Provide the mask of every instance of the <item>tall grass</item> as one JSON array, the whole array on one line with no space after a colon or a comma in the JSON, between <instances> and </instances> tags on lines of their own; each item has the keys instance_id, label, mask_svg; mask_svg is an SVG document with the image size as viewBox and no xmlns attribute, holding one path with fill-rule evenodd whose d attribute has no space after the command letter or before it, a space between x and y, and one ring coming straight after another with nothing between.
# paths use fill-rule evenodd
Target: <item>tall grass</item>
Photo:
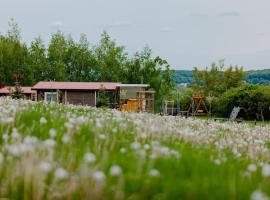
<instances>
[{"instance_id":1,"label":"tall grass","mask_svg":"<svg viewBox=\"0 0 270 200\"><path fill-rule=\"evenodd\" d=\"M112 110L106 110L83 107L56 105L49 105L4 99L0 99L0 131L1 135L0 142L0 197L10 199L220 199L256 199L270 195L270 178L269 153L267 145L269 140L269 132L267 127L253 127L231 123L219 123L170 117L162 117L148 114L122 113ZM7 118L13 118L7 122Z\"/></svg>"}]
</instances>

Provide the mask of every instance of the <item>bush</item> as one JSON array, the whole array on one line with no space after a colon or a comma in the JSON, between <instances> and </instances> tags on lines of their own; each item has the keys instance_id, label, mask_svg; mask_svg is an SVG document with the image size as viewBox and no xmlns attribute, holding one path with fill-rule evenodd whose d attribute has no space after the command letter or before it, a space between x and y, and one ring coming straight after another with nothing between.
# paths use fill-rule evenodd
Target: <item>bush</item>
<instances>
[{"instance_id":1,"label":"bush","mask_svg":"<svg viewBox=\"0 0 270 200\"><path fill-rule=\"evenodd\" d=\"M239 106L245 108L249 119L256 119L260 120L269 119L270 93L270 87L266 86L247 84L243 84L242 86L228 90L219 97L214 100L213 105L213 110L215 114L219 116L228 117L234 106Z\"/></svg>"}]
</instances>

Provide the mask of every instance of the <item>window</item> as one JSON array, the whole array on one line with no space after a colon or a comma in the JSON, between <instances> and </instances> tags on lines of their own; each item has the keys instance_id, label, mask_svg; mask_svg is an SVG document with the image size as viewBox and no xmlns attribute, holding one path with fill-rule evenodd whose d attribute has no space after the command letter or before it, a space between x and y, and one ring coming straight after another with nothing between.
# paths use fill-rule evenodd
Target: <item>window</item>
<instances>
[{"instance_id":1,"label":"window","mask_svg":"<svg viewBox=\"0 0 270 200\"><path fill-rule=\"evenodd\" d=\"M53 102L57 103L58 101L58 96L57 92L45 92L45 100L44 98L45 103L49 103Z\"/></svg>"}]
</instances>

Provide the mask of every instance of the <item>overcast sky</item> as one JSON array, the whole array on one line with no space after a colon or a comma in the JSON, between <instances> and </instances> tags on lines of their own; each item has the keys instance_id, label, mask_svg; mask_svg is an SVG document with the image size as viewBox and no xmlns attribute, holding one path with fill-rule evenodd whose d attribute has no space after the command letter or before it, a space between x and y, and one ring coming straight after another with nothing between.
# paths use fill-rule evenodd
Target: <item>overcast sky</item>
<instances>
[{"instance_id":1,"label":"overcast sky","mask_svg":"<svg viewBox=\"0 0 270 200\"><path fill-rule=\"evenodd\" d=\"M120 45L124 45L129 54L133 54L147 45L153 50L154 55L159 55L167 60L174 69L191 69L195 66L203 67L224 58L226 64L241 65L245 70L270 68L270 0L75 0L0 0L0 33L6 33L8 26L8 21L12 18L20 25L23 40L28 43L37 36L41 36L46 43L49 41L51 33L59 29L65 33L70 34L77 40L82 32L87 35L90 42L95 45L104 29Z\"/></svg>"}]
</instances>

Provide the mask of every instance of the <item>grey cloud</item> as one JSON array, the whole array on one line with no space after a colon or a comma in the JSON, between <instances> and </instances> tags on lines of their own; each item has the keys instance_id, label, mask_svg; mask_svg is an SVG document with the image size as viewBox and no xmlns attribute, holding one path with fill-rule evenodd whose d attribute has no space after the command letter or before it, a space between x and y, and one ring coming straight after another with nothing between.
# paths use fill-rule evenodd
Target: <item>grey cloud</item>
<instances>
[{"instance_id":1,"label":"grey cloud","mask_svg":"<svg viewBox=\"0 0 270 200\"><path fill-rule=\"evenodd\" d=\"M235 11L230 11L232 12L223 12L218 14L217 16L222 17L236 17L240 15L239 13Z\"/></svg>"},{"instance_id":2,"label":"grey cloud","mask_svg":"<svg viewBox=\"0 0 270 200\"><path fill-rule=\"evenodd\" d=\"M51 25L53 28L59 28L63 27L63 22L59 20L56 20L52 22Z\"/></svg>"},{"instance_id":3,"label":"grey cloud","mask_svg":"<svg viewBox=\"0 0 270 200\"><path fill-rule=\"evenodd\" d=\"M208 14L204 13L190 13L189 16L194 17L208 17Z\"/></svg>"},{"instance_id":4,"label":"grey cloud","mask_svg":"<svg viewBox=\"0 0 270 200\"><path fill-rule=\"evenodd\" d=\"M128 27L132 25L132 23L128 21L123 21L119 20L117 21L113 21L112 23L108 24L108 26L116 28Z\"/></svg>"},{"instance_id":5,"label":"grey cloud","mask_svg":"<svg viewBox=\"0 0 270 200\"><path fill-rule=\"evenodd\" d=\"M169 27L162 27L160 31L163 32L173 32L175 30L173 28Z\"/></svg>"}]
</instances>

